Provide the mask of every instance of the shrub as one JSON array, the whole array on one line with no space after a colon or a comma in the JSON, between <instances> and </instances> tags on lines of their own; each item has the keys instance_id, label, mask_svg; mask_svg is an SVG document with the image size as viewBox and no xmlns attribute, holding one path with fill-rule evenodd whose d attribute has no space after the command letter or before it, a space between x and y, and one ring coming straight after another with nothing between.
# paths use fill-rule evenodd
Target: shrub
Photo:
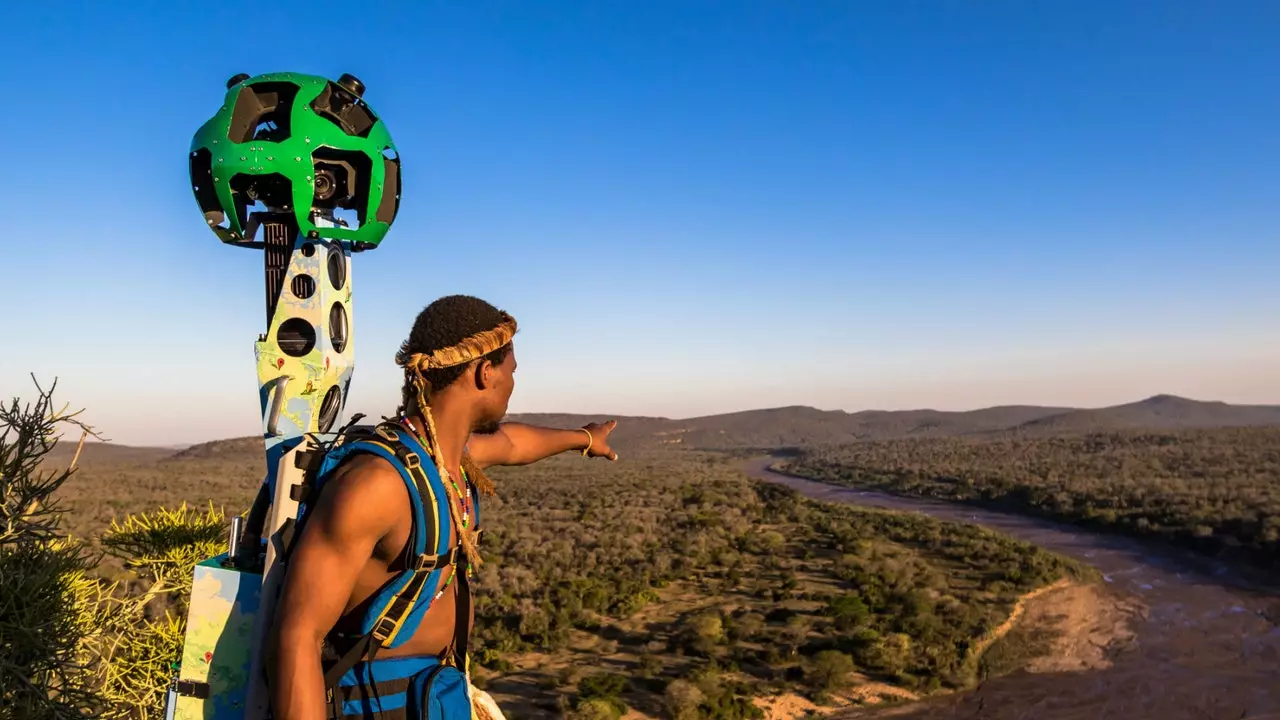
<instances>
[{"instance_id":1,"label":"shrub","mask_svg":"<svg viewBox=\"0 0 1280 720\"><path fill-rule=\"evenodd\" d=\"M618 720L625 711L625 706L620 709L616 703L598 698L581 701L575 709L571 717L575 720Z\"/></svg>"},{"instance_id":2,"label":"shrub","mask_svg":"<svg viewBox=\"0 0 1280 720\"><path fill-rule=\"evenodd\" d=\"M848 680L848 676L855 668L852 658L847 654L834 650L825 650L820 652L813 658L807 673L809 684L817 692L823 695L836 692L845 688Z\"/></svg>"},{"instance_id":3,"label":"shrub","mask_svg":"<svg viewBox=\"0 0 1280 720\"><path fill-rule=\"evenodd\" d=\"M673 720L698 720L705 696L697 686L685 680L677 679L668 684L664 693L664 703Z\"/></svg>"},{"instance_id":4,"label":"shrub","mask_svg":"<svg viewBox=\"0 0 1280 720\"><path fill-rule=\"evenodd\" d=\"M53 495L73 473L85 438L94 432L75 418L79 414L53 409L52 396L56 383L47 392L38 386L38 400L25 406L16 398L0 409L0 577L5 578L0 584L0 716L42 720L46 718L80 718L83 714L100 715L107 708L96 693L97 679L93 666L94 644L100 632L97 609L98 585L87 574L97 563L81 542L61 532L62 511ZM41 469L59 440L58 429L66 424L82 429L80 445L67 468L59 471Z\"/></svg>"},{"instance_id":5,"label":"shrub","mask_svg":"<svg viewBox=\"0 0 1280 720\"><path fill-rule=\"evenodd\" d=\"M194 564L220 551L224 517L211 507L204 515L182 508L130 516L114 523L102 539L106 552L119 557L151 583L145 591L131 594L90 575L101 556L90 553L82 541L61 532L63 513L54 494L75 471L85 438L99 435L76 418L80 414L51 409L55 383L47 392L37 384L38 400L25 406L16 398L0 409L0 578L0 712L0 716L37 720L90 717L109 718L157 718L184 639L185 612ZM80 443L65 470L47 470L63 424L81 429ZM149 618L153 603L168 604L158 619Z\"/></svg>"},{"instance_id":6,"label":"shrub","mask_svg":"<svg viewBox=\"0 0 1280 720\"><path fill-rule=\"evenodd\" d=\"M121 522L114 521L101 540L108 552L124 560L126 566L152 582L148 591L140 597L109 599L116 607L109 625L110 644L102 654L103 695L125 715L141 713L142 718L159 717L166 692L184 643L186 613L195 563L224 550L221 541L225 516L211 507L203 514L191 510L184 504L175 510L161 508L152 512L128 516ZM158 620L147 619L147 611L152 605L168 603Z\"/></svg>"}]
</instances>

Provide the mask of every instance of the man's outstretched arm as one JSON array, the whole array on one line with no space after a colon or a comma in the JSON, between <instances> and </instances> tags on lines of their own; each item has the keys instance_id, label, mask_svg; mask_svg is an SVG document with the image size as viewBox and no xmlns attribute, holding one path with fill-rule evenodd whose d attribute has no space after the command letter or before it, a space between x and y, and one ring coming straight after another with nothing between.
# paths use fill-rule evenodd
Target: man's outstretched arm
<instances>
[{"instance_id":1,"label":"man's outstretched arm","mask_svg":"<svg viewBox=\"0 0 1280 720\"><path fill-rule=\"evenodd\" d=\"M609 435L616 426L617 422L612 420L604 423L593 423L579 429L563 429L543 427L513 422L500 424L498 432L488 435L473 434L468 441L468 451L475 462L483 468L498 465L526 465L563 452L588 450L588 456L617 460L617 454L608 445Z\"/></svg>"},{"instance_id":2,"label":"man's outstretched arm","mask_svg":"<svg viewBox=\"0 0 1280 720\"><path fill-rule=\"evenodd\" d=\"M353 458L351 468L333 479L320 498L292 554L277 607L271 642L273 650L267 665L274 715L277 720L324 720L326 700L321 661L321 648L324 637L339 619L351 595L358 576L371 557L378 541L393 529L397 510L402 511L406 498L397 504L396 490L405 493L397 472L371 457Z\"/></svg>"}]
</instances>

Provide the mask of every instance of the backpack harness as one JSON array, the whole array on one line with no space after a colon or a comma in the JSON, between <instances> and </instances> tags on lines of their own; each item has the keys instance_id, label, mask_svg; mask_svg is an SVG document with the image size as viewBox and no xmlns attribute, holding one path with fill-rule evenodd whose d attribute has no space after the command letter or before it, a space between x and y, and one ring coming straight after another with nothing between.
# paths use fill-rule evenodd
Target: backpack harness
<instances>
[{"instance_id":1,"label":"backpack harness","mask_svg":"<svg viewBox=\"0 0 1280 720\"><path fill-rule=\"evenodd\" d=\"M323 657L324 683L332 709L340 718L343 698L333 698L355 690L342 680L363 660L371 664L380 649L397 647L413 637L429 607L456 580L458 585L454 637L442 657L441 668L451 666L465 675L469 668L468 647L471 597L468 567L460 572L459 561L467 565L459 544L448 546L452 525L448 494L432 457L408 426L387 419L374 426L354 426L362 416L358 415L331 440L300 459L306 479L292 492L299 505L296 519L287 520L283 529L285 560L306 523L309 511L324 485L347 457L360 452L378 455L395 467L409 492L412 525L404 553L403 570L370 597L357 635L353 644L340 656L332 643L334 632L326 638ZM478 491L464 472L462 476L474 504L474 524L478 529L480 518ZM385 683L372 683L374 691L406 692L406 680L392 680ZM444 586L432 596L427 588L436 586L445 568L453 569Z\"/></svg>"}]
</instances>

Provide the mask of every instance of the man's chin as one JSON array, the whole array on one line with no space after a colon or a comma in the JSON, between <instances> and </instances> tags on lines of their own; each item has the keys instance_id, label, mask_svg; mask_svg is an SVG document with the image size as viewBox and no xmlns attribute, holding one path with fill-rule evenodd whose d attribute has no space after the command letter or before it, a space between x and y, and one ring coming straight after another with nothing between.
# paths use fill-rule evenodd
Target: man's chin
<instances>
[{"instance_id":1,"label":"man's chin","mask_svg":"<svg viewBox=\"0 0 1280 720\"><path fill-rule=\"evenodd\" d=\"M472 432L475 434L484 435L492 435L498 432L500 428L500 421L495 420L484 423L474 428Z\"/></svg>"}]
</instances>

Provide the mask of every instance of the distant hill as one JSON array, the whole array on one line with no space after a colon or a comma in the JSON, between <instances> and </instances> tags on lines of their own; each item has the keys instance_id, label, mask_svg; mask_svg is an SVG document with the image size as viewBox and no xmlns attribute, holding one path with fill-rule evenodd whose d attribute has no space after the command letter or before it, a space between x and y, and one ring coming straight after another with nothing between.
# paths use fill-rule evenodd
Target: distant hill
<instances>
[{"instance_id":1,"label":"distant hill","mask_svg":"<svg viewBox=\"0 0 1280 720\"><path fill-rule=\"evenodd\" d=\"M749 411L689 419L681 422L684 443L691 447L707 449L784 447L918 436L947 436L1006 429L1036 419L1062 412L1067 409L1012 406L962 412L949 412L930 410L844 412L819 410L808 407L789 407Z\"/></svg>"},{"instance_id":2,"label":"distant hill","mask_svg":"<svg viewBox=\"0 0 1280 720\"><path fill-rule=\"evenodd\" d=\"M1095 409L1031 406L1000 406L968 411L942 411L927 409L896 411L867 410L852 413L797 406L761 409L683 419L641 416L528 413L510 415L507 420L559 427L577 427L587 423L609 419L619 420L613 444L620 452L668 447L708 450L771 449L914 437L979 436L1010 434L1037 436L1123 430L1167 430L1280 425L1280 406L1241 405L1195 400L1170 395L1158 395L1137 402ZM89 443L81 460L144 461L161 457L187 459L235 457L262 452L262 438L254 436L199 443L182 449L144 448ZM69 458L75 443L63 442L57 450Z\"/></svg>"},{"instance_id":3,"label":"distant hill","mask_svg":"<svg viewBox=\"0 0 1280 720\"><path fill-rule=\"evenodd\" d=\"M659 418L621 419L617 435L619 442L635 440L646 446L672 444L695 449L765 449L916 437L979 436L1011 433L1025 435L1076 434L1103 431L1146 429L1154 430L1199 429L1280 425L1280 406L1240 405L1192 400L1170 395L1158 395L1138 402L1094 409L1033 406L1000 406L969 411L940 411L928 409L896 411L867 410L852 413L797 406L755 410L677 420ZM596 416L568 415L513 415L510 419L572 427L601 418Z\"/></svg>"},{"instance_id":4,"label":"distant hill","mask_svg":"<svg viewBox=\"0 0 1280 720\"><path fill-rule=\"evenodd\" d=\"M1252 405L1234 405L1213 401L1199 401L1171 395L1157 395L1138 402L1099 409L1074 410L1031 420L1017 427L1014 431L1020 434L1069 434L1113 430L1169 430L1280 425L1280 406Z\"/></svg>"},{"instance_id":5,"label":"distant hill","mask_svg":"<svg viewBox=\"0 0 1280 720\"><path fill-rule=\"evenodd\" d=\"M166 457L172 454L172 449L153 447L121 445L116 443L92 441L86 442L78 460L79 465L110 465L152 462ZM57 466L65 467L75 455L79 438L68 433L46 457L45 462Z\"/></svg>"},{"instance_id":6,"label":"distant hill","mask_svg":"<svg viewBox=\"0 0 1280 720\"><path fill-rule=\"evenodd\" d=\"M240 456L253 453L260 454L264 453L264 445L263 438L259 436L250 436L238 438L210 441L189 446L171 454L171 459L175 460L194 459L213 459Z\"/></svg>"}]
</instances>

